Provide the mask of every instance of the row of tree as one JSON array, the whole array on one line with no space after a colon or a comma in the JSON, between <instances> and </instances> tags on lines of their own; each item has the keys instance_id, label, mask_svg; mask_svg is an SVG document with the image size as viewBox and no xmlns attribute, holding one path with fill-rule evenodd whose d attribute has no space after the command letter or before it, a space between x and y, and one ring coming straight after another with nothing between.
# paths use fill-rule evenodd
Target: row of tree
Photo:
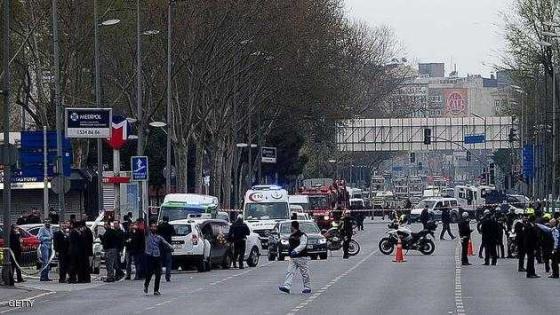
<instances>
[{"instance_id":1,"label":"row of tree","mask_svg":"<svg viewBox=\"0 0 560 315\"><path fill-rule=\"evenodd\" d=\"M399 48L392 32L383 26L374 28L349 20L344 14L344 2L339 0L192 0L172 2L172 122L167 134L172 139L177 191L202 191L203 176L210 176L210 193L219 197L227 208L230 203L236 178L241 191L254 181L258 167L256 150L248 157L248 150L237 148L236 143L252 143L261 146L276 146L279 150L278 172L283 183L295 179L300 173L309 176L325 176L328 171L328 160L345 158L335 152L336 121L356 117L382 117L387 114L383 102L403 81L405 74L391 65ZM139 145L159 157L165 149L165 136L149 127L149 121L165 121L166 113L167 11L169 2L165 0L140 0L142 31L158 30L159 34L142 37L142 72L136 72L136 2L120 0L98 0L99 22L112 18L121 19L118 25L100 27L102 86L102 105L113 108L114 113L137 119L137 132L147 135ZM50 2L41 0L12 1L12 101L26 118L18 120L22 128L54 127L52 31ZM62 102L67 107L89 107L95 104L93 29L93 0L59 0ZM94 146L86 140L74 142L76 167L86 167L94 161ZM141 75L143 112L137 117L136 75ZM163 186L161 175L153 177L153 185Z\"/></svg>"}]
</instances>

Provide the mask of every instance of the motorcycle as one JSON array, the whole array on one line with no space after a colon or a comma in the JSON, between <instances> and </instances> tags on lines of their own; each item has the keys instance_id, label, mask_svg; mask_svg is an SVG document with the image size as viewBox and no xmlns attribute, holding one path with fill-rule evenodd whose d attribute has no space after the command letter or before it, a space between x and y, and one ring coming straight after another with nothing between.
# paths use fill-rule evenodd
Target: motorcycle
<instances>
[{"instance_id":1,"label":"motorcycle","mask_svg":"<svg viewBox=\"0 0 560 315\"><path fill-rule=\"evenodd\" d=\"M398 243L399 238L401 239L402 247L405 251L412 250L417 250L426 255L431 255L435 249L435 243L427 236L431 235L434 239L434 232L437 227L437 223L430 221L427 228L417 233L412 232L408 227L399 226L397 223L393 223L389 224L389 231L387 231L388 236L381 239L379 243L379 248L382 253L386 255L391 255Z\"/></svg>"},{"instance_id":2,"label":"motorcycle","mask_svg":"<svg viewBox=\"0 0 560 315\"><path fill-rule=\"evenodd\" d=\"M337 251L343 248L344 237L341 236L338 226L334 225L323 233L327 241L327 246L328 250L333 251ZM356 256L360 251L360 245L356 240L352 239L349 241L348 254L351 256ZM353 233L355 235L355 229Z\"/></svg>"}]
</instances>

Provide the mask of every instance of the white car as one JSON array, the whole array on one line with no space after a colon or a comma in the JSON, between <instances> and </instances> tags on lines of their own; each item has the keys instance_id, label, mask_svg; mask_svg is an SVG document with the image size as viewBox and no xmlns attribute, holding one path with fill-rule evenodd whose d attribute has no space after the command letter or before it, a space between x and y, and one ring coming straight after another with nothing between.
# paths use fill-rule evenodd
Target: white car
<instances>
[{"instance_id":1,"label":"white car","mask_svg":"<svg viewBox=\"0 0 560 315\"><path fill-rule=\"evenodd\" d=\"M249 227L250 231L250 235L247 238L246 244L245 259L250 267L255 267L258 265L260 256L262 252L262 246L261 241L258 234L256 233Z\"/></svg>"},{"instance_id":2,"label":"white car","mask_svg":"<svg viewBox=\"0 0 560 315\"><path fill-rule=\"evenodd\" d=\"M173 256L173 266L181 266L182 269L186 269L191 265L195 265L199 272L209 271L211 268L210 256L211 252L211 245L209 241L204 238L199 226L199 223L204 220L186 219L168 222L174 227L176 235L172 236L171 243L174 249Z\"/></svg>"}]
</instances>

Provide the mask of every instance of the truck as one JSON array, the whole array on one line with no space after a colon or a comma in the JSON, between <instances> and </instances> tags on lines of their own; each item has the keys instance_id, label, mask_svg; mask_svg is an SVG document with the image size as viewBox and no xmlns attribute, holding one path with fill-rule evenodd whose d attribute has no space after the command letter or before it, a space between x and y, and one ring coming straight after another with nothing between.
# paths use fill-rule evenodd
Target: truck
<instances>
[{"instance_id":1,"label":"truck","mask_svg":"<svg viewBox=\"0 0 560 315\"><path fill-rule=\"evenodd\" d=\"M264 249L268 249L268 241L270 233L278 222L290 219L289 201L288 192L281 187L274 185L257 185L247 191L244 198L243 217L245 221L255 233L257 233Z\"/></svg>"},{"instance_id":2,"label":"truck","mask_svg":"<svg viewBox=\"0 0 560 315\"><path fill-rule=\"evenodd\" d=\"M336 206L337 200L337 192L333 186L320 186L318 187L303 187L300 191L301 195L307 196L309 203L309 211L320 228L324 229L324 228L328 229L334 219L332 213Z\"/></svg>"}]
</instances>

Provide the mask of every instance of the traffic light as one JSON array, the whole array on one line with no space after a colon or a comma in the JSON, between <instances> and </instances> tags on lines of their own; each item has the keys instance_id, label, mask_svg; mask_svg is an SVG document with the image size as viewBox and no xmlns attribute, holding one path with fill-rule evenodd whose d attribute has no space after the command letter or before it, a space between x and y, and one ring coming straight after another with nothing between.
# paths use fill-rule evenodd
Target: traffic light
<instances>
[{"instance_id":1,"label":"traffic light","mask_svg":"<svg viewBox=\"0 0 560 315\"><path fill-rule=\"evenodd\" d=\"M416 159L415 158L415 154L416 153L412 152L410 154L410 163L415 163Z\"/></svg>"},{"instance_id":2,"label":"traffic light","mask_svg":"<svg viewBox=\"0 0 560 315\"><path fill-rule=\"evenodd\" d=\"M471 153L470 151L466 151L466 161L470 162L471 160Z\"/></svg>"},{"instance_id":3,"label":"traffic light","mask_svg":"<svg viewBox=\"0 0 560 315\"><path fill-rule=\"evenodd\" d=\"M431 129L429 128L425 128L424 131L424 139L423 143L426 145L430 145L431 143Z\"/></svg>"}]
</instances>

